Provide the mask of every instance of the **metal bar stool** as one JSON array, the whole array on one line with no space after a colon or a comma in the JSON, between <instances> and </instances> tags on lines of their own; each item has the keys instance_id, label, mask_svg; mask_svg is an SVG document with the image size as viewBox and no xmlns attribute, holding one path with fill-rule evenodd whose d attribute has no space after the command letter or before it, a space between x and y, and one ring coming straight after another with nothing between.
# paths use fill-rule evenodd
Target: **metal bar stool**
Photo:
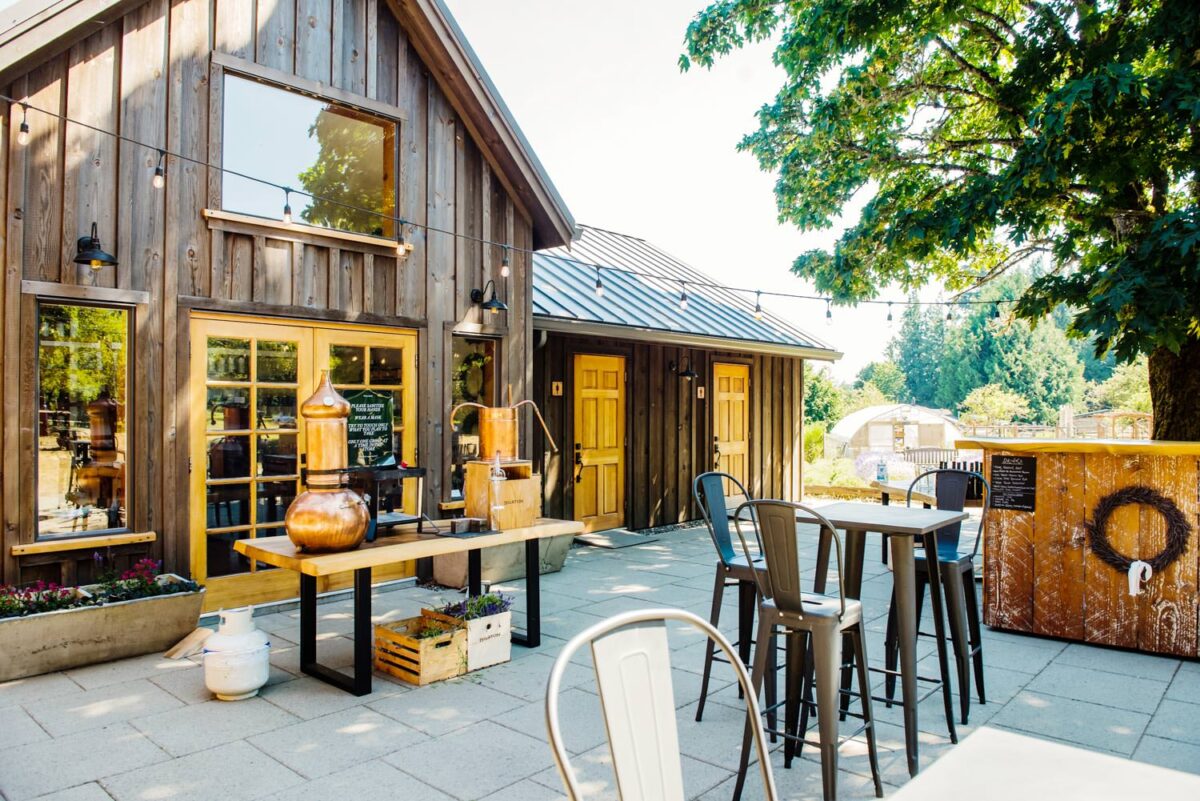
<instances>
[{"instance_id":1,"label":"metal bar stool","mask_svg":"<svg viewBox=\"0 0 1200 801\"><path fill-rule=\"evenodd\" d=\"M974 558L978 552L990 498L990 483L978 472L955 469L938 469L924 472L914 480L908 490L907 502L911 507L913 490L921 480L929 476L935 477L935 496L938 508L962 512L972 482L977 480L982 488L982 513L979 530L970 553L959 553L961 522L937 531L938 551L936 559L943 588L951 641L956 662L961 721L964 726L968 723L972 664L979 703L986 704L979 608L975 582ZM919 621L929 580L929 553L916 556L916 573L917 589L916 608ZM898 655L895 613L889 610L885 648L886 666L894 670ZM885 693L890 705L895 693L895 677L890 672L885 681ZM936 637L926 632L919 632L920 636ZM947 682L950 678L943 674L942 681ZM939 641L939 648L945 648L944 642Z\"/></svg>"},{"instance_id":2,"label":"metal bar stool","mask_svg":"<svg viewBox=\"0 0 1200 801\"><path fill-rule=\"evenodd\" d=\"M837 765L839 741L839 697L843 695L838 679L843 636L850 638L858 667L858 693L845 692L860 699L862 727L846 737L865 732L872 775L877 798L883 795L878 763L861 602L846 596L843 577L843 552L841 540L832 524L816 511L799 504L775 499L744 502L735 515L735 524L744 553L749 557L751 551L742 526L743 510L750 510L759 550L765 556L767 570L752 573L759 586L759 625L751 680L758 693L768 666L768 643L774 640L776 628L782 629L788 639L784 731L773 733L784 736L784 761L787 768L805 742L820 746L824 800L835 801L837 794ZM838 574L838 596L802 592L796 519L799 510L817 519L821 537L830 537L835 551ZM807 714L802 718L799 710L814 707L813 701L802 697L802 679L810 670L807 656L811 652L815 678L816 706L820 743L807 742ZM747 725L733 798L740 800L748 767L752 729Z\"/></svg>"},{"instance_id":3,"label":"metal bar stool","mask_svg":"<svg viewBox=\"0 0 1200 801\"><path fill-rule=\"evenodd\" d=\"M752 636L759 583L754 579L754 573L764 571L761 557L755 559L739 556L734 549L729 523L733 516L729 501L737 502L732 510L740 510L740 503L752 499L743 485L730 474L718 472L707 472L696 477L693 482L693 495L700 510L718 555L715 572L710 617L711 626L718 627L725 587L737 585L739 593L739 635L736 644L742 664L749 670L751 656ZM726 661L717 655L715 643L709 642L706 652L700 695L696 713L696 721L701 721L707 697L713 661ZM767 687L767 706L774 706L776 693L774 677L775 673L772 666L772 678ZM775 665L775 642L773 638L768 646L772 656L770 664ZM776 726L776 714L772 708L768 722L771 727ZM727 496L726 486L737 491Z\"/></svg>"}]
</instances>

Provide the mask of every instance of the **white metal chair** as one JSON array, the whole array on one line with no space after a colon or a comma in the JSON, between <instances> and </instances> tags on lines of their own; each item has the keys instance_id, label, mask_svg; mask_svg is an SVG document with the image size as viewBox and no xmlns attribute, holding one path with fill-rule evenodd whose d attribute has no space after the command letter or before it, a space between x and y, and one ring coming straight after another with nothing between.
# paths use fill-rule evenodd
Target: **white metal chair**
<instances>
[{"instance_id":1,"label":"white metal chair","mask_svg":"<svg viewBox=\"0 0 1200 801\"><path fill-rule=\"evenodd\" d=\"M749 675L726 638L716 628L695 614L679 609L651 609L623 613L602 621L577 635L561 650L550 675L546 693L546 724L554 760L570 801L582 801L581 789L571 768L560 728L558 703L561 680L574 654L586 644L590 645L620 801L684 801L684 792L666 621L682 621L701 631L722 650L735 672L747 706L747 718L756 748L766 801L776 801L777 797L757 701Z\"/></svg>"}]
</instances>

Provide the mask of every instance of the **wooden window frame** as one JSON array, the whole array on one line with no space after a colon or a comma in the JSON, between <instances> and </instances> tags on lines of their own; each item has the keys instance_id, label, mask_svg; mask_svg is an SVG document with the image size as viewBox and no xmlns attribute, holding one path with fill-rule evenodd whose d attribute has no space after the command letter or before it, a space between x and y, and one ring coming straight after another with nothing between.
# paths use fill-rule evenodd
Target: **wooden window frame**
<instances>
[{"instance_id":1,"label":"wooden window frame","mask_svg":"<svg viewBox=\"0 0 1200 801\"><path fill-rule=\"evenodd\" d=\"M136 339L138 307L148 303L148 293L95 287L78 287L41 282L23 281L22 292L33 296L33 312L35 320L40 319L42 304L110 309L126 312L125 441L124 526L80 532L43 534L40 529L39 469L36 444L33 456L30 501L32 505L32 521L31 542L35 544L80 541L83 548L88 540L135 533L133 522L139 494L135 482L129 478L136 473L133 466L137 457L133 445L137 440L135 388L130 375L131 366L136 363ZM40 386L40 353L41 333L39 327L34 329L33 356L33 395L34 431L38 429Z\"/></svg>"},{"instance_id":2,"label":"wooden window frame","mask_svg":"<svg viewBox=\"0 0 1200 801\"><path fill-rule=\"evenodd\" d=\"M261 220L265 225L273 223L284 228L341 238L340 234L355 237L368 247L378 244L394 252L396 237L377 236L300 222L286 225L267 218L226 209L222 192L225 108L224 78L229 75L262 84L266 86L339 106L360 115L370 116L395 125L392 140L392 175L394 216L400 220L401 196L401 152L402 126L407 124L407 116L400 108L286 72L270 68L215 50L210 56L209 149L209 163L218 168L209 171L209 196L210 212L248 220ZM360 240L374 240L369 243Z\"/></svg>"}]
</instances>

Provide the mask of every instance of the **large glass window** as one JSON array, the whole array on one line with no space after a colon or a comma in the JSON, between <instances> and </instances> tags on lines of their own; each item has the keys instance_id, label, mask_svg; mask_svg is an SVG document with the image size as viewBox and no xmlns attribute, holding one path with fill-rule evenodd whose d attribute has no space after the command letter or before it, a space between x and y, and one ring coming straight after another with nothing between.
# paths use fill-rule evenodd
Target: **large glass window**
<instances>
[{"instance_id":1,"label":"large glass window","mask_svg":"<svg viewBox=\"0 0 1200 801\"><path fill-rule=\"evenodd\" d=\"M453 337L452 380L452 407L464 402L473 402L488 406L496 404L496 341L492 339L459 337ZM467 461L479 458L479 411L470 407L459 412L451 428L452 469L451 478L451 499L462 499L465 465Z\"/></svg>"},{"instance_id":2,"label":"large glass window","mask_svg":"<svg viewBox=\"0 0 1200 801\"><path fill-rule=\"evenodd\" d=\"M317 201L306 195L293 193L289 200L295 222L385 237L394 237L396 138L396 122L308 96L229 74L224 79L223 165L226 169L320 196ZM275 187L227 172L223 173L222 200L224 210L277 219L281 217L285 194Z\"/></svg>"},{"instance_id":3,"label":"large glass window","mask_svg":"<svg viewBox=\"0 0 1200 801\"><path fill-rule=\"evenodd\" d=\"M127 369L130 316L129 310L42 302L38 308L37 516L38 538L90 534L127 527Z\"/></svg>"}]
</instances>

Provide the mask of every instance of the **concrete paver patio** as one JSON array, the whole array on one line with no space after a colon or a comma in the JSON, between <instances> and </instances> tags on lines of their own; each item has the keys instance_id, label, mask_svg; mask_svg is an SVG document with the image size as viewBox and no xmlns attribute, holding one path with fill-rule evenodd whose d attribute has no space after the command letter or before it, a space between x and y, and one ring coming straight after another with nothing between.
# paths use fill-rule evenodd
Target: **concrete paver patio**
<instances>
[{"instance_id":1,"label":"concrete paver patio","mask_svg":"<svg viewBox=\"0 0 1200 801\"><path fill-rule=\"evenodd\" d=\"M708 617L714 555L706 531L697 527L662 534L658 541L620 550L575 549L564 572L543 578L544 645L535 651L514 646L512 662L444 683L414 689L377 674L374 693L359 699L298 673L298 611L280 611L256 619L273 640L271 682L256 699L233 703L210 700L197 659L177 661L149 656L0 684L0 796L7 800L133 801L388 798L537 801L563 798L545 739L542 695L554 657L573 633L615 612L658 605L679 606ZM970 726L959 727L960 738L984 723L1200 774L1200 663L988 631L984 631L988 705L972 704ZM705 801L730 798L740 742L742 716L729 667L717 664L704 722L693 722L704 652L698 634L672 630L672 661L687 793ZM567 675L562 704L567 743L589 799L615 799L598 700L586 654ZM869 542L864 591L870 660L879 663L891 581ZM352 661L350 602L341 598L321 605L321 661L343 667ZM876 704L883 776L888 791L907 781L900 710ZM820 772L811 749L787 771L778 747L772 759L783 799L820 799ZM375 610L378 621L403 618L456 594L410 586L376 593ZM841 749L839 791L842 798L873 798L864 745L856 739ZM921 762L926 766L950 749L939 695L921 704ZM721 628L735 637L737 593L727 592ZM921 641L922 675L936 674L932 642ZM498 586L518 596L517 609L523 608L523 581ZM759 797L752 779L746 798Z\"/></svg>"}]
</instances>

